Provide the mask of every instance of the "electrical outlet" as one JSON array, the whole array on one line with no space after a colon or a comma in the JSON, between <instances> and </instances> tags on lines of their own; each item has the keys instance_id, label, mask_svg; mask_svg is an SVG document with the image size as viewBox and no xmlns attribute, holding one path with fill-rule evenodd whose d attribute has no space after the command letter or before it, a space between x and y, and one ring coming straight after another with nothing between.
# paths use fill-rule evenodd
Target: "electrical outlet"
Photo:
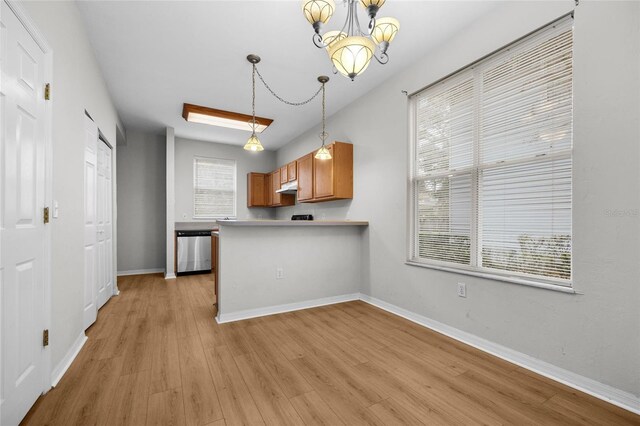
<instances>
[{"instance_id":1,"label":"electrical outlet","mask_svg":"<svg viewBox=\"0 0 640 426\"><path fill-rule=\"evenodd\" d=\"M279 267L277 268L276 269L276 279L283 279L284 277L284 275L283 268Z\"/></svg>"},{"instance_id":2,"label":"electrical outlet","mask_svg":"<svg viewBox=\"0 0 640 426\"><path fill-rule=\"evenodd\" d=\"M464 283L458 283L457 290L457 295L460 297L466 298L466 284Z\"/></svg>"}]
</instances>

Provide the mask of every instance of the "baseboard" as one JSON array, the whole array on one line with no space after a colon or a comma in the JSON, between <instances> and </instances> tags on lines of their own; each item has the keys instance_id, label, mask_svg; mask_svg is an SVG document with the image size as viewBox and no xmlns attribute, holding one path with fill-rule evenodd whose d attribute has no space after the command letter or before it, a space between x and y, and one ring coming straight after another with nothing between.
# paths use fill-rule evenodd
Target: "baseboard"
<instances>
[{"instance_id":1,"label":"baseboard","mask_svg":"<svg viewBox=\"0 0 640 426\"><path fill-rule=\"evenodd\" d=\"M145 269L135 270L119 271L117 272L117 276L121 276L140 275L147 274L164 273L164 268L154 268L152 269Z\"/></svg>"},{"instance_id":2,"label":"baseboard","mask_svg":"<svg viewBox=\"0 0 640 426\"><path fill-rule=\"evenodd\" d=\"M452 338L551 379L637 414L640 414L640 397L556 366L525 354L492 342L407 310L367 295L360 293L360 300Z\"/></svg>"},{"instance_id":3,"label":"baseboard","mask_svg":"<svg viewBox=\"0 0 640 426\"><path fill-rule=\"evenodd\" d=\"M340 295L305 301L286 304L272 306L261 308L245 310L227 314L220 314L216 317L216 321L221 324L258 317L299 310L328 305L350 301L359 300L361 294L356 293L352 294Z\"/></svg>"},{"instance_id":4,"label":"baseboard","mask_svg":"<svg viewBox=\"0 0 640 426\"><path fill-rule=\"evenodd\" d=\"M83 330L80 334L76 340L66 353L64 357L57 366L56 366L51 375L51 386L55 387L63 376L74 360L88 339Z\"/></svg>"}]
</instances>

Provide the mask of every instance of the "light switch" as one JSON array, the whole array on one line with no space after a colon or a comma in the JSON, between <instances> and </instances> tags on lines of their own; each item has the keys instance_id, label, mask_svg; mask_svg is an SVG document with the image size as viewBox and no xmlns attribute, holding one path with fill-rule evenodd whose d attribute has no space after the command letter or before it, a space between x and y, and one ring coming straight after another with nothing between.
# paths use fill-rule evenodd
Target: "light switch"
<instances>
[{"instance_id":1,"label":"light switch","mask_svg":"<svg viewBox=\"0 0 640 426\"><path fill-rule=\"evenodd\" d=\"M55 199L53 202L53 208L52 217L54 218L58 218L59 210L59 206L57 201Z\"/></svg>"}]
</instances>

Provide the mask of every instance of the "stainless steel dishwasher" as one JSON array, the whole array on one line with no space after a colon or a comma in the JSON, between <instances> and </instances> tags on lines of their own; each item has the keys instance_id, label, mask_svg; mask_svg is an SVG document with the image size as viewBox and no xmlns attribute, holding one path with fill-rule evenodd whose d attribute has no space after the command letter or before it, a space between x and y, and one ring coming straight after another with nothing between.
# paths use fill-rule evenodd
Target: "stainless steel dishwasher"
<instances>
[{"instance_id":1,"label":"stainless steel dishwasher","mask_svg":"<svg viewBox=\"0 0 640 426\"><path fill-rule=\"evenodd\" d=\"M177 231L177 275L183 275L199 273L211 273L211 231L197 230L195 231Z\"/></svg>"}]
</instances>

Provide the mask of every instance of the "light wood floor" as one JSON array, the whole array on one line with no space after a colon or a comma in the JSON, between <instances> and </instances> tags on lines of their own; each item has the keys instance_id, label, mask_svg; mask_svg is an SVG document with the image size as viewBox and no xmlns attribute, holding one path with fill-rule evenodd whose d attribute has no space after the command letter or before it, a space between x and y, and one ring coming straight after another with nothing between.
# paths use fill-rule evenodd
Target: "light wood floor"
<instances>
[{"instance_id":1,"label":"light wood floor","mask_svg":"<svg viewBox=\"0 0 640 426\"><path fill-rule=\"evenodd\" d=\"M323 424L332 425L385 424L389 425L450 424L570 425L581 424L621 425L640 424L640 417L358 301L222 325L213 321L213 289L211 276L193 276L167 282L159 274L119 278L120 296L113 298L99 313L97 323L88 330L88 342L56 388L40 399L22 423L28 425L200 425Z\"/></svg>"}]
</instances>

